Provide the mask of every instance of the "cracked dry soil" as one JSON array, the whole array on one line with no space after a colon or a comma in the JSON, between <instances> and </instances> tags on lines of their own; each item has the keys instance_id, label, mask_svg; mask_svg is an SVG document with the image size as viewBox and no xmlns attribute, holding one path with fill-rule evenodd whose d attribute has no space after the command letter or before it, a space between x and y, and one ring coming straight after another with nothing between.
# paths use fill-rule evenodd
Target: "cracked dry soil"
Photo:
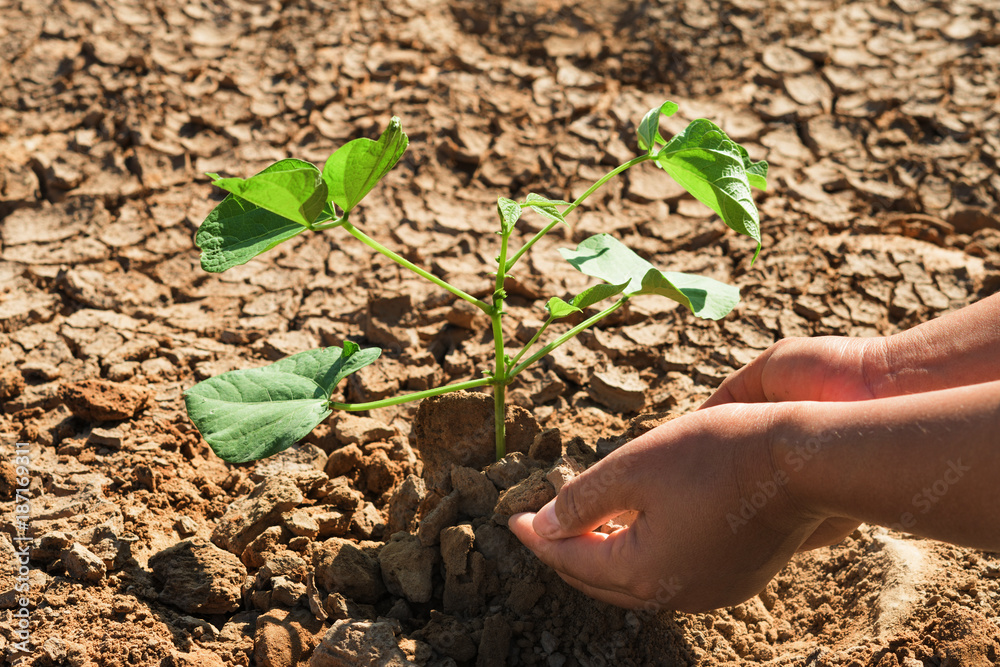
<instances>
[{"instance_id":1,"label":"cracked dry soil","mask_svg":"<svg viewBox=\"0 0 1000 667\"><path fill-rule=\"evenodd\" d=\"M782 336L888 334L984 297L1000 288L1000 11L995 2L920 0L714 0L662 1L458 0L231 2L122 0L0 1L0 432L5 433L0 461L0 651L5 665L17 659L12 443L31 443L31 581L31 665L548 665L792 665L860 667L985 666L1000 663L1000 558L866 526L838 545L796 556L757 598L709 613L628 612L587 600L543 567L506 531L504 515L552 497L554 485L654 422L694 409L725 377ZM750 269L751 242L729 232L652 168L633 170L589 201L575 228L550 234L508 284L510 335L528 341L549 295L575 295L587 279L562 263L554 249L606 230L666 269L700 272L741 286L744 301L721 323L697 321L668 303L642 297L523 376L510 392L521 452L491 465L480 394L332 418L297 448L258 464L231 466L214 457L184 415L180 392L207 376L347 339L387 348L381 360L344 384L345 399L364 400L474 377L491 351L484 321L457 302L335 233L304 236L223 275L201 273L192 233L218 199L203 172L245 175L288 155L321 163L333 148L356 136L375 136L391 115L400 115L412 145L400 164L359 208L359 223L379 240L477 296L488 292L495 197L539 192L568 199L633 152L635 119L665 97L680 102L680 117L663 122L670 132L692 117L708 116L772 165L769 191L759 197L765 251ZM449 440L488 448L457 466L419 451Z\"/></svg>"}]
</instances>

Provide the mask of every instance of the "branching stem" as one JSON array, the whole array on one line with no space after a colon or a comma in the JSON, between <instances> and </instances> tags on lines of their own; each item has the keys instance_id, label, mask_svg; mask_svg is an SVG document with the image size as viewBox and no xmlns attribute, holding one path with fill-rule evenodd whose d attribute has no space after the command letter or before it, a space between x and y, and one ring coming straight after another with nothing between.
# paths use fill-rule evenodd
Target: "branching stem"
<instances>
[{"instance_id":1,"label":"branching stem","mask_svg":"<svg viewBox=\"0 0 1000 667\"><path fill-rule=\"evenodd\" d=\"M629 296L623 296L611 306L578 324L533 354L526 360L517 365L508 374L508 381L529 366L583 331L589 328L618 309L628 300Z\"/></svg>"},{"instance_id":2,"label":"branching stem","mask_svg":"<svg viewBox=\"0 0 1000 667\"><path fill-rule=\"evenodd\" d=\"M494 398L495 453L497 461L505 455L505 395L506 385L508 381L502 327L502 319L504 303L506 296L504 289L506 259L509 238L512 228L508 229L502 226L500 254L497 259L498 267L493 298L493 307L490 314L495 345Z\"/></svg>"},{"instance_id":3,"label":"branching stem","mask_svg":"<svg viewBox=\"0 0 1000 667\"><path fill-rule=\"evenodd\" d=\"M547 328L554 321L550 316L536 332L529 341L511 361L508 365L508 372L515 367L517 363L532 346L536 343Z\"/></svg>"},{"instance_id":4,"label":"branching stem","mask_svg":"<svg viewBox=\"0 0 1000 667\"><path fill-rule=\"evenodd\" d=\"M562 212L564 218L587 199L591 195L607 182L624 171L640 163L653 158L647 154L632 159L615 168L596 182ZM506 264L505 270L509 271L525 252L555 227L558 221L553 220L520 248Z\"/></svg>"}]
</instances>

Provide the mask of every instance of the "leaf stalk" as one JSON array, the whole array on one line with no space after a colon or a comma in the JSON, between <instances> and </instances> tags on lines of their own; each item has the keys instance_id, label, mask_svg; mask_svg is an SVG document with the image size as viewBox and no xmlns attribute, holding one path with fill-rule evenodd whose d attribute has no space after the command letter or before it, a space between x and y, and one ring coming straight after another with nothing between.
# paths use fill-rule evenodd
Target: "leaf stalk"
<instances>
[{"instance_id":1,"label":"leaf stalk","mask_svg":"<svg viewBox=\"0 0 1000 667\"><path fill-rule=\"evenodd\" d=\"M348 221L346 217L341 219L340 225L352 235L366 245L427 280L439 286L460 298L471 303L488 315L492 313L492 307L487 303L468 294L462 290L441 279L418 266L371 238Z\"/></svg>"},{"instance_id":2,"label":"leaf stalk","mask_svg":"<svg viewBox=\"0 0 1000 667\"><path fill-rule=\"evenodd\" d=\"M329 407L334 410L357 411L365 411L414 401L456 391L476 388L493 384L493 378L487 377L474 380L451 384L435 388L392 397L375 401L362 403L344 403L330 402Z\"/></svg>"},{"instance_id":3,"label":"leaf stalk","mask_svg":"<svg viewBox=\"0 0 1000 667\"><path fill-rule=\"evenodd\" d=\"M508 375L509 379L513 378L529 366L569 340L611 314L625 303L629 297L624 296L611 306L578 324L533 354L526 360L517 365Z\"/></svg>"},{"instance_id":4,"label":"leaf stalk","mask_svg":"<svg viewBox=\"0 0 1000 667\"><path fill-rule=\"evenodd\" d=\"M493 376L494 384L494 408L495 444L496 460L502 459L505 454L505 389L508 382L507 371L504 353L504 342L502 328L502 321L504 301L506 293L503 288L506 275L506 259L510 234L512 229L502 224L500 253L497 259L498 264L493 301L493 306L490 315L495 346L495 368Z\"/></svg>"}]
</instances>

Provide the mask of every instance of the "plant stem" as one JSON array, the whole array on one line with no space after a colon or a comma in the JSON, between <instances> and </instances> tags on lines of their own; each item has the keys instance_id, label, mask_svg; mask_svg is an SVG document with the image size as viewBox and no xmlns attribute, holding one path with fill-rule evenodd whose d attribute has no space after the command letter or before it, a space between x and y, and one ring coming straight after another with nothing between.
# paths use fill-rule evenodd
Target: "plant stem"
<instances>
[{"instance_id":1,"label":"plant stem","mask_svg":"<svg viewBox=\"0 0 1000 667\"><path fill-rule=\"evenodd\" d=\"M626 162L611 171L596 182L586 191L563 211L563 217L571 212L592 194L612 178L626 170L636 165L653 158L653 156L644 154Z\"/></svg>"},{"instance_id":2,"label":"plant stem","mask_svg":"<svg viewBox=\"0 0 1000 667\"><path fill-rule=\"evenodd\" d=\"M313 227L309 228L313 231L323 231L344 225L344 218L337 218L327 222L327 221L317 223L313 223Z\"/></svg>"},{"instance_id":3,"label":"plant stem","mask_svg":"<svg viewBox=\"0 0 1000 667\"><path fill-rule=\"evenodd\" d=\"M365 403L329 403L330 408L337 410L354 411L363 411L405 403L435 396L446 393L485 386L492 383L493 379L488 377L475 380L441 386L436 388Z\"/></svg>"},{"instance_id":4,"label":"plant stem","mask_svg":"<svg viewBox=\"0 0 1000 667\"><path fill-rule=\"evenodd\" d=\"M653 158L647 154L636 157L617 167L598 180L562 212L564 218L591 195L612 178L624 171L640 163ZM541 238L554 228L558 221L552 221L547 225L515 253L513 257L506 263L505 270L509 271L525 252Z\"/></svg>"},{"instance_id":5,"label":"plant stem","mask_svg":"<svg viewBox=\"0 0 1000 667\"><path fill-rule=\"evenodd\" d=\"M529 341L511 361L508 365L508 371L516 366L517 363L520 359L537 341L543 333L554 320L550 317L538 330Z\"/></svg>"},{"instance_id":6,"label":"plant stem","mask_svg":"<svg viewBox=\"0 0 1000 667\"><path fill-rule=\"evenodd\" d=\"M414 264L393 251L387 248L362 232L345 219L342 219L340 225L356 238L371 248L391 259L398 264L412 271L418 275L439 286L458 297L471 303L489 315L492 310L491 306L483 301L472 296Z\"/></svg>"},{"instance_id":7,"label":"plant stem","mask_svg":"<svg viewBox=\"0 0 1000 667\"><path fill-rule=\"evenodd\" d=\"M504 356L504 344L502 328L502 320L504 301L506 294L503 288L506 275L506 257L511 229L501 230L501 247L498 259L498 267L493 298L493 307L490 314L495 345L494 400L495 451L497 461L505 456L505 390L507 382L507 368Z\"/></svg>"},{"instance_id":8,"label":"plant stem","mask_svg":"<svg viewBox=\"0 0 1000 667\"><path fill-rule=\"evenodd\" d=\"M505 384L498 383L494 385L494 406L495 412L494 416L495 434L495 455L497 462L505 456L505 418L506 414L505 409Z\"/></svg>"},{"instance_id":9,"label":"plant stem","mask_svg":"<svg viewBox=\"0 0 1000 667\"><path fill-rule=\"evenodd\" d=\"M611 306L575 326L552 342L548 344L515 367L508 374L508 380L514 377L536 361L550 353L550 352L612 313L620 307L628 300L629 296L624 296Z\"/></svg>"}]
</instances>

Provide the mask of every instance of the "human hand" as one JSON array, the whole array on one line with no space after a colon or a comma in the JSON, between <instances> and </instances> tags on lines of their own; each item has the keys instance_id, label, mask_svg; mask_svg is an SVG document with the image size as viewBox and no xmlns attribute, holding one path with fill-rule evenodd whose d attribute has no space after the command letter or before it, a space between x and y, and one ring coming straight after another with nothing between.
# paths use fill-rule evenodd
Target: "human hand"
<instances>
[{"instance_id":1,"label":"human hand","mask_svg":"<svg viewBox=\"0 0 1000 667\"><path fill-rule=\"evenodd\" d=\"M777 342L748 364L728 377L702 407L710 407L727 403L746 403L792 401L856 401L878 398L878 381L888 373L886 338L856 338L826 336L813 338L788 338Z\"/></svg>"},{"instance_id":2,"label":"human hand","mask_svg":"<svg viewBox=\"0 0 1000 667\"><path fill-rule=\"evenodd\" d=\"M623 446L564 486L555 500L536 514L517 514L508 522L515 535L565 580L591 596L620 606L696 611L742 602L761 590L797 549L828 539L832 516L897 528L916 535L989 551L1000 551L1000 497L995 482L1000 471L1000 448L995 437L1000 424L1000 380L968 386L854 402L729 403L700 410L668 422ZM618 514L635 509L638 517L627 527L609 535L590 532Z\"/></svg>"},{"instance_id":3,"label":"human hand","mask_svg":"<svg viewBox=\"0 0 1000 667\"><path fill-rule=\"evenodd\" d=\"M887 338L857 338L826 336L813 338L789 338L778 341L750 363L726 378L715 393L702 405L702 409L730 403L748 403L790 401L857 401L878 398L880 379L889 374ZM804 551L839 543L861 524L853 519L836 517L824 521L798 549Z\"/></svg>"},{"instance_id":4,"label":"human hand","mask_svg":"<svg viewBox=\"0 0 1000 667\"><path fill-rule=\"evenodd\" d=\"M786 492L787 475L774 466L771 449L774 430L787 411L784 406L731 404L693 412L654 429L617 450L570 482L537 514L516 514L508 523L518 538L567 582L594 598L624 607L697 611L739 603L760 591L826 519L803 510ZM639 512L632 524L609 535L590 531L628 509ZM744 518L747 502L753 511L751 527Z\"/></svg>"}]
</instances>

